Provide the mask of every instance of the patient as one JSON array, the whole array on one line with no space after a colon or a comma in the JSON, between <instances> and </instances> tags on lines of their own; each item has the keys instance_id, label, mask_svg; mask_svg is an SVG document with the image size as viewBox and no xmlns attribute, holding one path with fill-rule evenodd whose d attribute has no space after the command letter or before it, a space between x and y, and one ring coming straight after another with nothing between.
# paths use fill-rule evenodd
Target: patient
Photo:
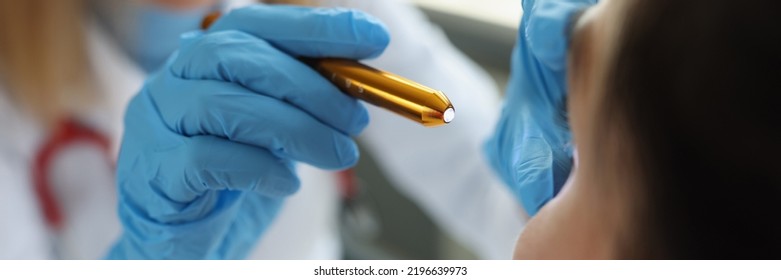
<instances>
[{"instance_id":1,"label":"patient","mask_svg":"<svg viewBox=\"0 0 781 280\"><path fill-rule=\"evenodd\" d=\"M552 201L528 224L517 245L515 258L576 259L586 258L697 259L781 259L781 90L781 23L778 19L781 1L747 0L739 3L723 0L622 0L602 2L582 15L574 31L570 47L569 100L568 110L579 161L562 193Z\"/></svg>"}]
</instances>

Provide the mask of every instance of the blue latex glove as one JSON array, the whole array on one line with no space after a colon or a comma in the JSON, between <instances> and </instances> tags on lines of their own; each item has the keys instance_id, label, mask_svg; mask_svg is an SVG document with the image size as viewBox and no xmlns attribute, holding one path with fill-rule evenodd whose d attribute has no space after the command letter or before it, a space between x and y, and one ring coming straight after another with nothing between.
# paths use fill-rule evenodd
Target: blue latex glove
<instances>
[{"instance_id":1,"label":"blue latex glove","mask_svg":"<svg viewBox=\"0 0 781 280\"><path fill-rule=\"evenodd\" d=\"M119 213L124 231L108 258L127 259L237 259L245 257L277 213L284 199L300 187L293 162L302 162L326 169L342 169L354 165L358 159L358 149L351 137L361 132L368 123L367 111L360 103L342 93L325 79L292 56L366 58L378 56L390 42L385 27L372 17L357 11L257 5L234 11L220 19L208 32L187 33L182 38L181 49L171 57L163 68L149 78L140 92L129 105L125 119L125 132L118 164Z\"/></svg>"},{"instance_id":2,"label":"blue latex glove","mask_svg":"<svg viewBox=\"0 0 781 280\"><path fill-rule=\"evenodd\" d=\"M572 151L566 113L566 73L568 38L567 30L572 16L583 9L596 3L596 0L524 0L522 5L525 12L522 18L519 37L512 59L512 72L502 113L493 137L486 143L485 150L493 167L520 200L528 214L533 216L557 193L566 181L572 167Z\"/></svg>"}]
</instances>

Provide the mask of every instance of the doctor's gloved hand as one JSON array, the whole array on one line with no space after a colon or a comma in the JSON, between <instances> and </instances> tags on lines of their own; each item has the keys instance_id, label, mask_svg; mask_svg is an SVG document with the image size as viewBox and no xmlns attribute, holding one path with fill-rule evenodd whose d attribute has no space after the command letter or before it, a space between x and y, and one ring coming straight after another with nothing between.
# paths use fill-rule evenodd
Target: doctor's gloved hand
<instances>
[{"instance_id":1,"label":"doctor's gloved hand","mask_svg":"<svg viewBox=\"0 0 781 280\"><path fill-rule=\"evenodd\" d=\"M485 151L493 167L516 195L529 215L533 216L551 199L556 195L568 178L572 165L573 149L570 144L571 138L567 123L566 102L566 72L568 41L568 30L574 15L597 2L596 0L523 0L524 13L520 28L519 39L512 58L512 72L499 122L493 135L486 144Z\"/></svg>"},{"instance_id":2,"label":"doctor's gloved hand","mask_svg":"<svg viewBox=\"0 0 781 280\"><path fill-rule=\"evenodd\" d=\"M183 34L180 50L170 58L165 66L147 80L143 88L129 105L125 119L125 131L118 164L119 215L124 229L121 237L109 254L110 259L237 259L246 257L277 213L285 198L298 190L299 184L294 165L301 162L325 169L345 169L358 161L358 150L351 137L361 132L368 123L367 111L359 102L345 95L314 71L293 57L337 57L361 59L377 56L386 48L389 36L382 24L366 14L344 9L318 9L256 5L234 11L223 17L205 32Z\"/></svg>"}]
</instances>

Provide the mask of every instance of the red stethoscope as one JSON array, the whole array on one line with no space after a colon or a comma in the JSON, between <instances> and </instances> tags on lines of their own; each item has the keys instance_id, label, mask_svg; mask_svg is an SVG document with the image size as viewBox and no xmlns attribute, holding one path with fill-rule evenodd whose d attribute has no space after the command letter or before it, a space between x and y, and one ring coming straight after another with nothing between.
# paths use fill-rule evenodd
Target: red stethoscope
<instances>
[{"instance_id":1,"label":"red stethoscope","mask_svg":"<svg viewBox=\"0 0 781 280\"><path fill-rule=\"evenodd\" d=\"M32 177L36 195L46 222L50 228L57 230L61 229L64 221L64 217L61 206L54 193L49 176L50 165L58 154L74 144L80 143L84 143L96 146L105 156L108 163L113 164L110 155L110 141L106 136L71 119L59 123L49 138L40 148L34 160L32 168Z\"/></svg>"},{"instance_id":2,"label":"red stethoscope","mask_svg":"<svg viewBox=\"0 0 781 280\"><path fill-rule=\"evenodd\" d=\"M56 155L73 145L79 143L86 143L98 147L105 156L108 163L114 164L111 158L110 141L108 137L71 119L61 122L50 137L39 150L33 163L32 172L34 188L47 225L54 230L58 230L62 228L65 218L61 206L54 193L48 172ZM337 173L339 188L342 198L347 201L354 199L358 193L359 189L353 170L351 169Z\"/></svg>"}]
</instances>

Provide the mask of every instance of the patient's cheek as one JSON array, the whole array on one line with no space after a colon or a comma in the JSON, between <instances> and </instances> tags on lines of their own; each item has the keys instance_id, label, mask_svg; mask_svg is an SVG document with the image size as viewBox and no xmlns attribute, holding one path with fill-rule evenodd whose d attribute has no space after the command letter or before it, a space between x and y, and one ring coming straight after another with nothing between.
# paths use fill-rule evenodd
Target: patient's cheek
<instances>
[{"instance_id":1,"label":"patient's cheek","mask_svg":"<svg viewBox=\"0 0 781 280\"><path fill-rule=\"evenodd\" d=\"M536 216L529 221L520 235L516 244L513 259L543 259L556 258L551 255L555 250L551 239L555 233L555 221L551 219L551 212L556 210L556 198L541 209Z\"/></svg>"},{"instance_id":2,"label":"patient's cheek","mask_svg":"<svg viewBox=\"0 0 781 280\"><path fill-rule=\"evenodd\" d=\"M578 178L583 178L576 175L564 186L561 193L542 208L534 218L530 220L521 234L515 248L514 259L601 259L610 258L609 248L604 246L602 241L612 239L604 229L599 221L607 218L600 215L599 209L604 206L604 201L593 201L589 193L594 190L586 188ZM573 174L578 174L579 169L575 169Z\"/></svg>"},{"instance_id":3,"label":"patient's cheek","mask_svg":"<svg viewBox=\"0 0 781 280\"><path fill-rule=\"evenodd\" d=\"M521 246L520 239L521 236L519 235L518 241L516 243L514 251L513 258L515 260L519 260L528 259L530 258L525 258L523 252L523 247Z\"/></svg>"}]
</instances>

